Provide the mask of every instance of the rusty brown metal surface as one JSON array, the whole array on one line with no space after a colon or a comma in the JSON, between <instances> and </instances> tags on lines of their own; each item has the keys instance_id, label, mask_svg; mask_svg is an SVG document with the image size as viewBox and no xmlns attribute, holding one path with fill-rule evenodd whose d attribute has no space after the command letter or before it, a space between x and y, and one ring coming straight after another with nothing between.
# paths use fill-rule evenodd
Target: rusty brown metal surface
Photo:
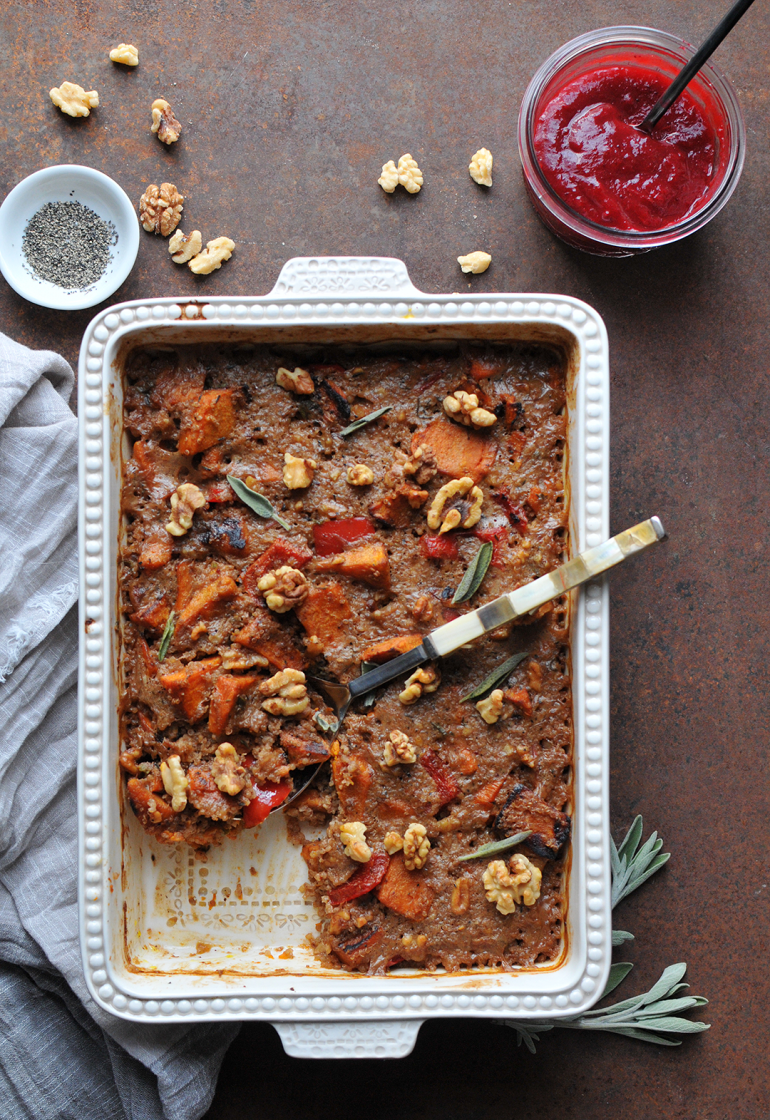
<instances>
[{"instance_id":1,"label":"rusty brown metal surface","mask_svg":"<svg viewBox=\"0 0 770 1120\"><path fill-rule=\"evenodd\" d=\"M284 260L298 254L377 254L403 257L416 284L429 291L540 291L569 293L593 303L608 323L612 360L612 530L661 514L672 538L664 548L612 576L612 825L619 836L638 811L674 854L667 868L622 906L617 921L638 939L615 956L637 963L622 992L642 991L668 963L686 959L693 991L709 996L711 1032L665 1051L627 1039L560 1031L543 1037L536 1057L516 1048L513 1033L489 1023L444 1021L423 1028L414 1055L400 1062L301 1062L285 1057L271 1027L247 1026L229 1054L208 1120L380 1117L615 1120L619 1117L753 1120L770 1115L765 1046L770 985L766 954L770 894L768 784L767 594L765 588L769 498L767 411L770 154L768 136L770 12L756 4L716 55L737 86L746 116L749 149L743 179L729 206L707 229L684 243L631 261L601 261L565 248L541 227L526 201L515 145L517 105L533 69L562 42L594 27L625 22L658 26L698 42L720 18L723 0L571 4L563 0L425 0L369 6L345 0L199 0L50 0L0 9L0 195L37 168L61 162L85 163L112 175L135 200L149 182L173 181L187 197L183 228L235 239L236 255L219 272L202 279L172 264L163 240L143 234L137 266L113 301L153 295L249 295L269 291ZM90 313L53 313L25 303L0 280L0 329L32 347L58 349L73 363ZM376 184L382 162L410 150L426 175L420 195L385 197ZM87 120L69 121L51 105L46 91L66 78L99 91L102 105ZM149 132L149 104L162 94L185 126L180 144L165 150ZM495 155L494 187L487 193L467 177L468 157L483 144ZM468 283L454 258L479 247L493 253L491 269ZM128 72L107 61L107 50L121 40L140 46L141 66Z\"/></svg>"}]
</instances>

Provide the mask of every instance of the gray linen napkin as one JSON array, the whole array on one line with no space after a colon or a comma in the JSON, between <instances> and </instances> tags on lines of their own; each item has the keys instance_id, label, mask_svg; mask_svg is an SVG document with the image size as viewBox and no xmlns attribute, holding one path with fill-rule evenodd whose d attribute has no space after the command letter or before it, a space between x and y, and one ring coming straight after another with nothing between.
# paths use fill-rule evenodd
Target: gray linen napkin
<instances>
[{"instance_id":1,"label":"gray linen napkin","mask_svg":"<svg viewBox=\"0 0 770 1120\"><path fill-rule=\"evenodd\" d=\"M68 405L74 382L72 370L62 358L52 352L33 352L0 334L0 1115L6 1120L31 1117L37 1120L197 1120L209 1107L224 1053L237 1032L237 1025L173 1027L135 1025L110 1016L95 1005L87 993L80 959L77 906L76 710L77 665L77 422Z\"/></svg>"}]
</instances>

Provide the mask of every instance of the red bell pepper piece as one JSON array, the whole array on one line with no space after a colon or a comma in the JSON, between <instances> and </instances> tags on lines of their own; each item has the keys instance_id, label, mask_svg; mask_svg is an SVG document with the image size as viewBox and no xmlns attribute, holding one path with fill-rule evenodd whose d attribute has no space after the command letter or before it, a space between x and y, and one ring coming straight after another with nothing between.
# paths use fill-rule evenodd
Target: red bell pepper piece
<instances>
[{"instance_id":1,"label":"red bell pepper piece","mask_svg":"<svg viewBox=\"0 0 770 1120\"><path fill-rule=\"evenodd\" d=\"M434 782L438 791L441 805L446 804L457 796L459 792L459 786L440 758L431 748L422 753L419 760Z\"/></svg>"},{"instance_id":2,"label":"red bell pepper piece","mask_svg":"<svg viewBox=\"0 0 770 1120\"><path fill-rule=\"evenodd\" d=\"M336 554L344 551L349 545L353 545L375 533L375 526L368 518L360 517L325 522L314 526L313 530L316 553L320 557Z\"/></svg>"},{"instance_id":3,"label":"red bell pepper piece","mask_svg":"<svg viewBox=\"0 0 770 1120\"><path fill-rule=\"evenodd\" d=\"M284 802L293 790L293 782L285 780L278 783L266 782L260 785L253 784L254 798L244 810L243 817L243 828L251 828L263 822L272 810ZM246 762L247 768L250 763Z\"/></svg>"},{"instance_id":4,"label":"red bell pepper piece","mask_svg":"<svg viewBox=\"0 0 770 1120\"><path fill-rule=\"evenodd\" d=\"M528 521L522 509L513 505L509 495L504 492L499 491L492 494L494 501L502 507L509 521L518 531L520 535L526 534L528 527Z\"/></svg>"},{"instance_id":5,"label":"red bell pepper piece","mask_svg":"<svg viewBox=\"0 0 770 1120\"><path fill-rule=\"evenodd\" d=\"M329 902L335 907L367 894L381 883L384 878L389 866L391 857L382 849L374 852L369 861L358 869L345 883L329 892Z\"/></svg>"},{"instance_id":6,"label":"red bell pepper piece","mask_svg":"<svg viewBox=\"0 0 770 1120\"><path fill-rule=\"evenodd\" d=\"M235 501L235 494L227 481L219 481L210 483L206 488L205 493L206 500L211 503L221 503Z\"/></svg>"},{"instance_id":7,"label":"red bell pepper piece","mask_svg":"<svg viewBox=\"0 0 770 1120\"><path fill-rule=\"evenodd\" d=\"M269 546L267 550L254 560L244 572L241 581L243 588L250 594L256 597L259 593L257 586L258 580L270 570L288 564L293 567L302 568L312 557L311 551L302 545L288 542L282 539L278 538Z\"/></svg>"},{"instance_id":8,"label":"red bell pepper piece","mask_svg":"<svg viewBox=\"0 0 770 1120\"><path fill-rule=\"evenodd\" d=\"M420 550L426 558L439 560L444 559L455 560L459 559L460 555L456 542L447 536L422 536L420 539Z\"/></svg>"},{"instance_id":9,"label":"red bell pepper piece","mask_svg":"<svg viewBox=\"0 0 770 1120\"><path fill-rule=\"evenodd\" d=\"M481 541L493 543L493 552L490 564L492 567L499 568L505 566L501 556L501 543L508 538L509 532L508 528L504 525L492 525L479 526L473 530L473 535Z\"/></svg>"},{"instance_id":10,"label":"red bell pepper piece","mask_svg":"<svg viewBox=\"0 0 770 1120\"><path fill-rule=\"evenodd\" d=\"M502 371L502 365L490 359L476 358L471 361L470 374L471 378L476 381L482 380L493 377Z\"/></svg>"}]
</instances>

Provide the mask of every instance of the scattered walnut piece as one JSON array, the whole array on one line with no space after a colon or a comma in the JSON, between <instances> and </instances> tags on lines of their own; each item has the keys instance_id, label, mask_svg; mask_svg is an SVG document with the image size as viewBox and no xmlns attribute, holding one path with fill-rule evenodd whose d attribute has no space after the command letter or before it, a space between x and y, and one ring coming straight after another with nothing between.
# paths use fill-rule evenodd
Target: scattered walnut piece
<instances>
[{"instance_id":1,"label":"scattered walnut piece","mask_svg":"<svg viewBox=\"0 0 770 1120\"><path fill-rule=\"evenodd\" d=\"M457 260L461 267L463 273L481 274L486 271L491 263L492 258L490 254L483 251L475 251L463 256L458 256Z\"/></svg>"},{"instance_id":2,"label":"scattered walnut piece","mask_svg":"<svg viewBox=\"0 0 770 1120\"><path fill-rule=\"evenodd\" d=\"M48 92L53 103L64 113L73 117L88 117L91 109L99 106L99 96L97 90L86 91L76 83L65 81L58 87L54 87Z\"/></svg>"},{"instance_id":3,"label":"scattered walnut piece","mask_svg":"<svg viewBox=\"0 0 770 1120\"><path fill-rule=\"evenodd\" d=\"M340 829L340 839L344 846L345 854L350 858L358 862L365 863L371 859L372 851L365 839L366 827L362 822L349 822L342 825Z\"/></svg>"},{"instance_id":4,"label":"scattered walnut piece","mask_svg":"<svg viewBox=\"0 0 770 1120\"><path fill-rule=\"evenodd\" d=\"M269 661L260 654L251 652L241 647L234 647L230 646L220 651L222 669L228 672L243 670L255 667L267 668Z\"/></svg>"},{"instance_id":5,"label":"scattered walnut piece","mask_svg":"<svg viewBox=\"0 0 770 1120\"><path fill-rule=\"evenodd\" d=\"M141 197L139 205L140 219L145 230L167 237L175 230L181 218L184 197L178 191L175 185L170 183L162 183L159 188L156 184L150 184Z\"/></svg>"},{"instance_id":6,"label":"scattered walnut piece","mask_svg":"<svg viewBox=\"0 0 770 1120\"><path fill-rule=\"evenodd\" d=\"M497 722L501 719L505 719L513 713L510 705L506 704L503 690L499 689L495 689L485 698L477 702L475 706L477 710L487 724L493 724Z\"/></svg>"},{"instance_id":7,"label":"scattered walnut piece","mask_svg":"<svg viewBox=\"0 0 770 1120\"><path fill-rule=\"evenodd\" d=\"M189 483L182 483L171 496L171 519L166 525L166 529L169 534L179 537L185 535L192 526L195 511L207 505L206 497L196 484Z\"/></svg>"},{"instance_id":8,"label":"scattered walnut piece","mask_svg":"<svg viewBox=\"0 0 770 1120\"><path fill-rule=\"evenodd\" d=\"M443 406L445 411L450 418L457 420L465 426L469 426L475 429L492 427L496 422L495 414L479 406L478 395L458 390L444 399Z\"/></svg>"},{"instance_id":9,"label":"scattered walnut piece","mask_svg":"<svg viewBox=\"0 0 770 1120\"><path fill-rule=\"evenodd\" d=\"M531 691L538 693L542 692L543 671L541 662L533 660L529 662L527 669L527 683Z\"/></svg>"},{"instance_id":10,"label":"scattered walnut piece","mask_svg":"<svg viewBox=\"0 0 770 1120\"><path fill-rule=\"evenodd\" d=\"M168 249L174 263L181 264L187 263L190 259L200 253L202 245L202 236L200 231L194 230L187 236L178 228L173 234L169 242Z\"/></svg>"},{"instance_id":11,"label":"scattered walnut piece","mask_svg":"<svg viewBox=\"0 0 770 1120\"><path fill-rule=\"evenodd\" d=\"M121 43L109 52L109 57L111 61L135 68L139 62L139 56L137 47L132 44Z\"/></svg>"},{"instance_id":12,"label":"scattered walnut piece","mask_svg":"<svg viewBox=\"0 0 770 1120\"><path fill-rule=\"evenodd\" d=\"M402 705L407 706L414 703L425 693L431 693L437 690L441 681L440 669L433 665L417 669L406 681L404 690L399 695L399 700Z\"/></svg>"},{"instance_id":13,"label":"scattered walnut piece","mask_svg":"<svg viewBox=\"0 0 770 1120\"><path fill-rule=\"evenodd\" d=\"M317 464L315 460L296 457L287 451L284 456L283 480L286 487L293 490L306 488L312 483Z\"/></svg>"},{"instance_id":14,"label":"scattered walnut piece","mask_svg":"<svg viewBox=\"0 0 770 1120\"><path fill-rule=\"evenodd\" d=\"M231 796L235 796L242 791L248 782L248 776L246 768L240 764L240 757L235 747L227 741L217 747L214 760L211 764L211 774L216 785L220 791Z\"/></svg>"},{"instance_id":15,"label":"scattered walnut piece","mask_svg":"<svg viewBox=\"0 0 770 1120\"><path fill-rule=\"evenodd\" d=\"M370 467L364 464L354 464L347 468L347 480L350 485L360 487L371 485L374 481L374 472Z\"/></svg>"},{"instance_id":16,"label":"scattered walnut piece","mask_svg":"<svg viewBox=\"0 0 770 1120\"><path fill-rule=\"evenodd\" d=\"M503 860L492 861L484 872L483 879L487 900L495 903L499 912L505 915L513 914L517 903L532 907L539 898L542 872L523 855L517 854L510 859L510 871Z\"/></svg>"},{"instance_id":17,"label":"scattered walnut piece","mask_svg":"<svg viewBox=\"0 0 770 1120\"><path fill-rule=\"evenodd\" d=\"M430 597L426 595L419 595L409 607L409 612L416 621L427 622L432 618L434 611L433 603Z\"/></svg>"},{"instance_id":18,"label":"scattered walnut piece","mask_svg":"<svg viewBox=\"0 0 770 1120\"><path fill-rule=\"evenodd\" d=\"M440 535L458 527L470 528L480 520L483 501L483 491L475 485L472 478L466 476L460 479L455 479L442 486L435 496L427 514L427 522L430 529L439 529Z\"/></svg>"},{"instance_id":19,"label":"scattered walnut piece","mask_svg":"<svg viewBox=\"0 0 770 1120\"><path fill-rule=\"evenodd\" d=\"M260 591L264 593L266 603L269 609L276 613L282 614L302 604L307 597L310 588L307 578L300 570L287 566L283 566L278 569L274 569L268 572L259 579L257 586Z\"/></svg>"},{"instance_id":20,"label":"scattered walnut piece","mask_svg":"<svg viewBox=\"0 0 770 1120\"><path fill-rule=\"evenodd\" d=\"M426 827L421 824L411 823L405 831L403 842L404 864L407 870L421 870L426 864L431 845L427 835Z\"/></svg>"},{"instance_id":21,"label":"scattered walnut piece","mask_svg":"<svg viewBox=\"0 0 770 1120\"><path fill-rule=\"evenodd\" d=\"M413 961L423 961L426 954L428 939L427 935L421 933L417 934L411 931L402 934L401 943L402 951L407 959Z\"/></svg>"},{"instance_id":22,"label":"scattered walnut piece","mask_svg":"<svg viewBox=\"0 0 770 1120\"><path fill-rule=\"evenodd\" d=\"M533 714L533 706L530 694L525 687L518 687L504 690L504 697L507 702L511 704L514 710L520 713L527 718L531 718Z\"/></svg>"},{"instance_id":23,"label":"scattered walnut piece","mask_svg":"<svg viewBox=\"0 0 770 1120\"><path fill-rule=\"evenodd\" d=\"M309 395L314 392L315 386L311 376L307 371L297 366L293 371L281 366L277 371L276 376L276 381L279 386L291 392L301 395Z\"/></svg>"},{"instance_id":24,"label":"scattered walnut piece","mask_svg":"<svg viewBox=\"0 0 770 1120\"><path fill-rule=\"evenodd\" d=\"M152 118L151 131L157 135L159 140L168 145L172 144L178 140L182 130L182 125L175 117L169 103L164 99L155 99L151 106Z\"/></svg>"},{"instance_id":25,"label":"scattered walnut piece","mask_svg":"<svg viewBox=\"0 0 770 1120\"><path fill-rule=\"evenodd\" d=\"M395 831L389 831L385 836L383 841L385 849L389 855L393 855L403 849L404 843L403 839L399 833Z\"/></svg>"},{"instance_id":26,"label":"scattered walnut piece","mask_svg":"<svg viewBox=\"0 0 770 1120\"><path fill-rule=\"evenodd\" d=\"M390 732L389 737L390 742L385 744L383 751L383 760L380 765L383 769L392 767L401 764L413 764L416 760L416 750L415 746L405 733L399 730Z\"/></svg>"},{"instance_id":27,"label":"scattered walnut piece","mask_svg":"<svg viewBox=\"0 0 770 1120\"><path fill-rule=\"evenodd\" d=\"M470 881L467 877L463 877L457 880L453 889L450 900L450 908L453 914L460 915L466 913L469 908L470 902Z\"/></svg>"},{"instance_id":28,"label":"scattered walnut piece","mask_svg":"<svg viewBox=\"0 0 770 1120\"><path fill-rule=\"evenodd\" d=\"M399 182L399 177L397 168L393 160L389 160L383 165L381 175L378 179L378 183L386 193L393 193Z\"/></svg>"},{"instance_id":29,"label":"scattered walnut piece","mask_svg":"<svg viewBox=\"0 0 770 1120\"><path fill-rule=\"evenodd\" d=\"M306 710L310 702L307 692L304 672L289 668L280 671L259 685L259 692L269 697L262 704L262 708L270 714L287 717L297 715Z\"/></svg>"},{"instance_id":30,"label":"scattered walnut piece","mask_svg":"<svg viewBox=\"0 0 770 1120\"><path fill-rule=\"evenodd\" d=\"M491 188L492 182L492 177L493 157L491 152L485 148L480 148L473 156L469 165L469 173L472 179L477 183Z\"/></svg>"},{"instance_id":31,"label":"scattered walnut piece","mask_svg":"<svg viewBox=\"0 0 770 1120\"><path fill-rule=\"evenodd\" d=\"M430 447L418 446L412 454L408 456L402 450L396 450L393 463L385 475L383 480L386 487L393 489L402 487L408 478L419 486L423 486L434 477L437 472L436 456Z\"/></svg>"},{"instance_id":32,"label":"scattered walnut piece","mask_svg":"<svg viewBox=\"0 0 770 1120\"><path fill-rule=\"evenodd\" d=\"M413 194L419 192L424 181L423 175L416 162L408 152L400 158L398 162L398 181L409 193Z\"/></svg>"},{"instance_id":33,"label":"scattered walnut piece","mask_svg":"<svg viewBox=\"0 0 770 1120\"><path fill-rule=\"evenodd\" d=\"M235 243L227 237L219 237L208 242L205 250L200 253L188 262L188 266L193 273L200 275L207 275L220 268L223 262L229 260L235 247Z\"/></svg>"},{"instance_id":34,"label":"scattered walnut piece","mask_svg":"<svg viewBox=\"0 0 770 1120\"><path fill-rule=\"evenodd\" d=\"M180 813L186 807L187 801L186 792L189 784L179 755L172 755L160 764L161 777L165 791L172 797L172 810L176 813Z\"/></svg>"}]
</instances>

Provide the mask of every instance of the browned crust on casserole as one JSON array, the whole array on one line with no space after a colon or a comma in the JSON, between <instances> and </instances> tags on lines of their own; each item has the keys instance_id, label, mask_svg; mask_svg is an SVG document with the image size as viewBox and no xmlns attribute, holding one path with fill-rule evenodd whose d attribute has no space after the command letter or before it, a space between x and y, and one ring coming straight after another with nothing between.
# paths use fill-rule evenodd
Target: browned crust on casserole
<instances>
[{"instance_id":1,"label":"browned crust on casserole","mask_svg":"<svg viewBox=\"0 0 770 1120\"><path fill-rule=\"evenodd\" d=\"M299 768L333 755L313 788L289 809L293 832L314 824L323 834L302 847L320 920L315 950L328 965L378 973L403 962L425 967L528 966L555 960L563 937L564 861L569 836L572 727L567 602L442 660L440 685L407 707L398 700L404 681L380 691L372 707L354 706L338 735L325 734L313 717L333 715L312 690L308 708L289 718L264 709L266 680L285 668L349 681L364 661L381 662L412 647L435 626L557 566L568 550L564 470L566 427L565 367L560 354L546 347L488 345L380 356L364 350L290 354L270 348L206 346L135 352L127 361L124 418L134 449L124 468L125 543L120 558L123 693L121 758L129 801L143 827L160 841L203 848L239 831L256 784L283 782ZM490 860L458 862L459 856L524 828L533 834L518 850L543 872L539 900L503 915L486 897L482 876ZM483 491L482 519L475 527L441 535L455 545L455 557L432 558L426 514L441 485L466 474ZM388 867L367 892L345 903L332 893L368 865L345 855L339 826L362 822L375 866ZM518 650L527 654L503 685L505 719L489 725L462 695ZM283 614L269 610L258 581L283 564L302 572L308 584L305 600ZM400 853L385 859L384 837L414 823L424 826L431 846L424 867L410 871ZM475 393L497 422L477 432L446 417L442 399L458 389ZM369 517L371 533L328 556L318 556L314 526ZM451 598L482 539L494 539L494 559L474 600L453 608ZM169 535L170 497L181 483L193 483L207 500L183 535ZM290 529L255 514L226 486L228 473L244 481L270 500ZM216 748L225 740L235 746L245 785L235 794L217 786ZM177 755L187 780L187 805L176 813L161 778L161 763ZM284 453L316 463L309 488L289 490L283 479ZM393 731L403 732L415 746L416 762L385 767L383 756ZM309 369L316 391L299 396L275 383L277 369ZM345 439L344 425L387 404L389 413ZM349 485L347 469L361 463L373 469L372 485ZM166 657L159 661L161 638L174 611Z\"/></svg>"}]
</instances>

